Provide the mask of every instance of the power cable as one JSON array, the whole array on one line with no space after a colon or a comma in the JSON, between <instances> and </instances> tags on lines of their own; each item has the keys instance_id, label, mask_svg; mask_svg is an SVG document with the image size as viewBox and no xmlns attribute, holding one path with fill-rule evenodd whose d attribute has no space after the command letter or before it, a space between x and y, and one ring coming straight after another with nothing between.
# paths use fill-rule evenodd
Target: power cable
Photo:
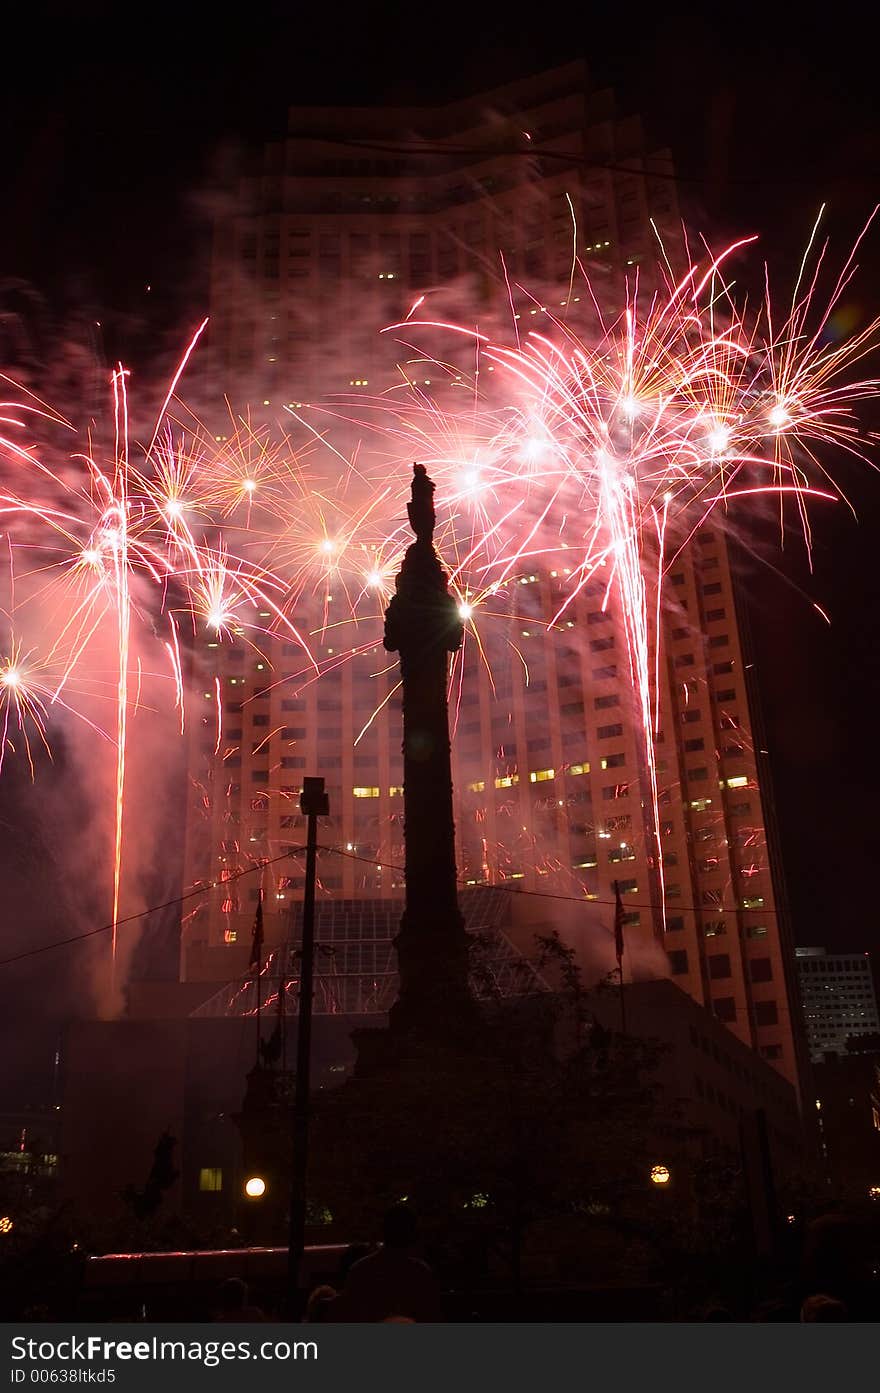
<instances>
[{"instance_id":1,"label":"power cable","mask_svg":"<svg viewBox=\"0 0 880 1393\"><path fill-rule=\"evenodd\" d=\"M188 901L273 865L304 852L305 848L298 846L229 875L226 879L201 885L182 894L116 921L117 928ZM571 903L583 907L589 905L616 906L615 900L586 897L539 890L532 890L506 885L471 885L462 877L457 877L458 884L465 889L484 888L496 890L509 894ZM20 953L0 960L0 968L113 930L115 924L111 921L97 927ZM375 867L381 867L403 873L405 868L387 861L379 862L339 847L319 845L320 851ZM751 911L691 905L675 905L673 909L688 912L710 914L715 917ZM659 906L651 902L626 901L624 908L658 910ZM766 915L777 915L779 910L766 906L760 912Z\"/></svg>"},{"instance_id":2,"label":"power cable","mask_svg":"<svg viewBox=\"0 0 880 1393\"><path fill-rule=\"evenodd\" d=\"M438 156L455 155L487 160L516 156L532 160L555 160L569 165L682 184L707 185L720 182L726 185L752 187L788 185L803 186L815 184L816 175L791 176L783 174L725 177L720 181L709 176L682 174L676 171L647 169L610 161L595 160L575 151L552 150L536 145L526 147L497 148L460 145L424 145L364 140L331 133L321 134L306 132L289 138L380 153L415 156ZM854 182L874 186L880 177L879 173L866 171L862 173L829 173L823 176L824 182L836 184ZM644 162L660 159L670 162L671 156L646 154L634 157Z\"/></svg>"},{"instance_id":3,"label":"power cable","mask_svg":"<svg viewBox=\"0 0 880 1393\"><path fill-rule=\"evenodd\" d=\"M115 921L117 928L180 904L221 886L233 883L239 879L305 850L305 847L287 851L253 866L236 872L223 881L216 881L200 886L171 899ZM0 960L1 967L62 947L88 939L113 930L115 922L111 921L98 927L23 952Z\"/></svg>"}]
</instances>

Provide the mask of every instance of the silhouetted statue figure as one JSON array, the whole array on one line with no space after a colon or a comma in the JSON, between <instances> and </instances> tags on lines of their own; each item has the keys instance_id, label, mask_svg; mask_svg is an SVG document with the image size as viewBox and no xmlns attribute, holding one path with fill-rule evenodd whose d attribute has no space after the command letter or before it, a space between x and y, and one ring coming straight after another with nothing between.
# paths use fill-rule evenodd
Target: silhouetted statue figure
<instances>
[{"instance_id":1,"label":"silhouetted statue figure","mask_svg":"<svg viewBox=\"0 0 880 1393\"><path fill-rule=\"evenodd\" d=\"M433 535L436 519L433 498L436 486L427 474L426 467L415 462L413 466L414 475L411 485L411 500L406 507L410 524L418 543L429 547L433 547Z\"/></svg>"},{"instance_id":2,"label":"silhouetted statue figure","mask_svg":"<svg viewBox=\"0 0 880 1393\"><path fill-rule=\"evenodd\" d=\"M407 550L385 618L385 649L399 653L402 674L406 904L396 942L400 980L399 998L391 1013L392 1030L446 1037L472 1016L473 1006L468 987L468 936L458 907L447 699L448 655L460 649L463 637L462 620L433 545L435 486L423 466L415 463L407 514L416 539Z\"/></svg>"}]
</instances>

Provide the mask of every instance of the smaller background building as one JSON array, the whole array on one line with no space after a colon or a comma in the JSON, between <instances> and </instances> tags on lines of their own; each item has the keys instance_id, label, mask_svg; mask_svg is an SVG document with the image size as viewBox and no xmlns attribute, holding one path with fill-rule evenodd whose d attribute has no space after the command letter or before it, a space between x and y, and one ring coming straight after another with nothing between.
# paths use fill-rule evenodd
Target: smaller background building
<instances>
[{"instance_id":1,"label":"smaller background building","mask_svg":"<svg viewBox=\"0 0 880 1393\"><path fill-rule=\"evenodd\" d=\"M798 947L796 951L797 968L811 1060L820 1062L826 1054L845 1054L849 1037L880 1033L880 1021L868 953L830 954L822 947Z\"/></svg>"}]
</instances>

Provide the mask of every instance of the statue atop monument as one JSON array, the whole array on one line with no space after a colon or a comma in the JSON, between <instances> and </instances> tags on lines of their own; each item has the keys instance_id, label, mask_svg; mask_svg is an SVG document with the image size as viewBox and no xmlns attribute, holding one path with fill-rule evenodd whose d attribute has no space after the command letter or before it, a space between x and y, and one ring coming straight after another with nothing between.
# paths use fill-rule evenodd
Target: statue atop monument
<instances>
[{"instance_id":1,"label":"statue atop monument","mask_svg":"<svg viewBox=\"0 0 880 1393\"><path fill-rule=\"evenodd\" d=\"M414 657L419 664L430 650L442 655L460 649L463 637L463 627L455 598L448 593L447 577L432 544L436 518L433 499L435 485L423 465L414 462L410 501L407 505L409 521L416 539L408 548L395 583L395 594L386 610L384 644L387 651L401 652L404 665L411 664ZM435 675L444 687L444 722L445 718L445 660L442 656Z\"/></svg>"},{"instance_id":2,"label":"statue atop monument","mask_svg":"<svg viewBox=\"0 0 880 1393\"><path fill-rule=\"evenodd\" d=\"M433 546L433 536L436 519L433 498L436 486L427 474L425 466L415 462L413 466L414 475L411 485L411 500L407 506L408 517L417 542L429 546Z\"/></svg>"}]
</instances>

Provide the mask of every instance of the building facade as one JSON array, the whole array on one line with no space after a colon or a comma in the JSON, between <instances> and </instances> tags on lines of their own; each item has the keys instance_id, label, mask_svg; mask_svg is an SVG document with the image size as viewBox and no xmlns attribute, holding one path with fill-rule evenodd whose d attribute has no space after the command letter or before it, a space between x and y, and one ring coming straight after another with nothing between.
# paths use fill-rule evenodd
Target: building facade
<instances>
[{"instance_id":1,"label":"building facade","mask_svg":"<svg viewBox=\"0 0 880 1393\"><path fill-rule=\"evenodd\" d=\"M768 841L769 809L761 743L756 743L729 548L721 529L709 525L683 550L666 578L659 677L658 802L655 812L620 617L597 579L551 624L567 591L569 557L518 567L493 594L493 619L480 641L465 643L452 711L458 857L463 882L564 897L572 938L591 967L612 968L614 882L626 903L626 975L672 979L794 1083L799 1069L792 950ZM617 118L609 93L590 93L583 68L573 66L442 108L386 111L291 110L288 139L267 149L262 172L244 181L233 210L217 221L213 278L213 340L226 393L238 400L246 390L266 416L325 393L368 394L396 370L393 345L376 328L403 316L416 295L442 287L490 316L509 295L498 252L509 279L542 286L569 284L573 239L598 295L617 296L631 265L649 264L655 226L672 231L680 220L668 153L647 148L638 120ZM331 610L331 584L297 600L296 623L310 635L322 675L304 671L300 647L285 637L228 644L206 635L196 655L207 713L193 728L186 884L212 887L183 924L181 972L192 981L206 958L226 955L225 979L243 968L262 880L268 941L280 941L303 882L298 791L305 772L325 776L332 814L322 825L321 891L342 898L402 894L402 766L397 672L381 656L381 603L371 646ZM541 301L515 294L509 308L540 321ZM214 694L223 707L224 738L215 738ZM547 899L547 919L563 902Z\"/></svg>"},{"instance_id":2,"label":"building facade","mask_svg":"<svg viewBox=\"0 0 880 1393\"><path fill-rule=\"evenodd\" d=\"M834 954L817 947L796 948L797 970L810 1055L814 1062L820 1062L826 1054L846 1054L849 1038L880 1034L880 1019L874 987L870 956L866 953Z\"/></svg>"}]
</instances>

